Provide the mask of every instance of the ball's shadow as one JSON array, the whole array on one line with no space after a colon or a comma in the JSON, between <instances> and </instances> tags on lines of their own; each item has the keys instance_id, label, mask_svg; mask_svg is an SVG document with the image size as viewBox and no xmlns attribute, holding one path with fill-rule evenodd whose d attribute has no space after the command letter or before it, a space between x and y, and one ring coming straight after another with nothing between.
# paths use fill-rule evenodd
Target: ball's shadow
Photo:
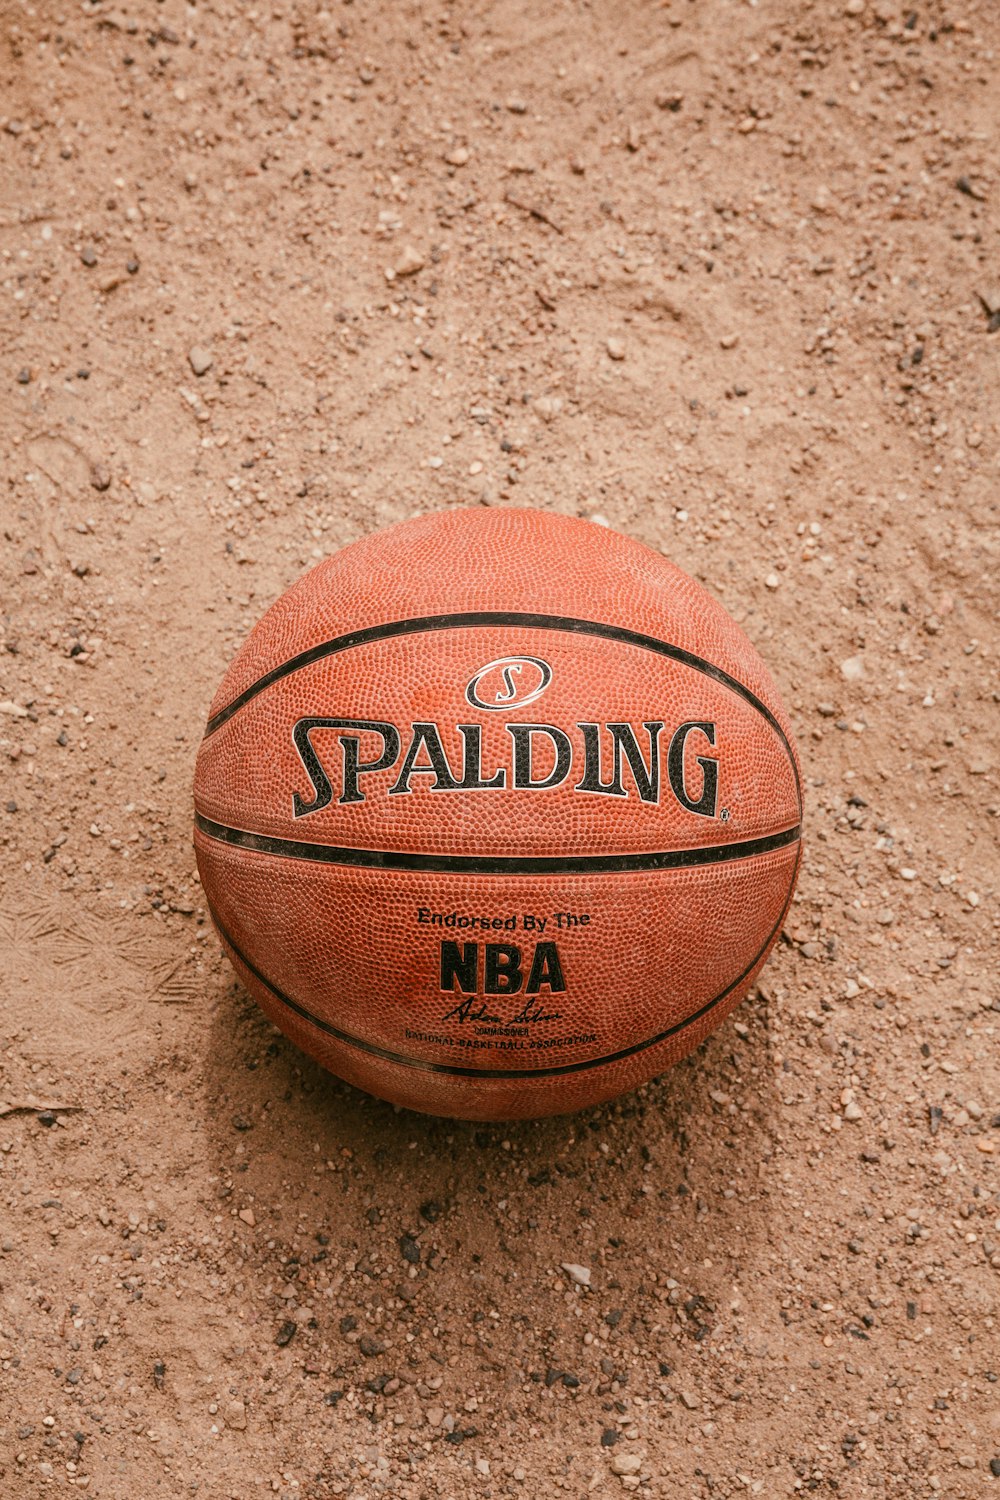
<instances>
[{"instance_id":1,"label":"ball's shadow","mask_svg":"<svg viewBox=\"0 0 1000 1500\"><path fill-rule=\"evenodd\" d=\"M214 1007L203 1077L207 1148L222 1185L220 1193L247 1244L246 1275L269 1280L281 1255L322 1244L342 1263L374 1254L382 1269L404 1279L412 1272L398 1252L401 1237L414 1236L421 1254L414 1275L423 1280L434 1254L467 1266L471 1257L482 1275L505 1274L509 1266L590 1261L636 1253L635 1268L709 1263L751 1265L767 1228L758 1193L762 1159L771 1156L771 1119L777 1104L768 1044L767 1003L757 992L694 1054L636 1093L582 1113L548 1119L489 1124L440 1119L394 1108L332 1077L280 1035L222 963L209 981Z\"/></svg>"}]
</instances>

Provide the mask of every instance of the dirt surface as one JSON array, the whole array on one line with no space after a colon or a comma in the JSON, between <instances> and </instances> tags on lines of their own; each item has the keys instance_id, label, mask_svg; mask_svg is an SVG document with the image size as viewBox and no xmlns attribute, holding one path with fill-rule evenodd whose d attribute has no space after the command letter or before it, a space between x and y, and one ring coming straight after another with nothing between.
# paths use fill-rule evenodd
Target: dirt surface
<instances>
[{"instance_id":1,"label":"dirt surface","mask_svg":"<svg viewBox=\"0 0 1000 1500\"><path fill-rule=\"evenodd\" d=\"M997 433L1000 300L996 149L1000 16L989 0L581 3L127 4L4 0L0 49L0 444L3 453L0 721L4 1053L0 1062L0 1493L13 1500L78 1490L104 1497L550 1496L1000 1497L1000 1071L997 1047ZM508 1127L458 1125L396 1112L329 1079L268 1027L221 959L192 869L190 777L207 706L226 663L257 615L315 559L376 526L450 502L535 505L605 520L668 554L720 597L768 659L794 716L807 774L807 857L792 920L756 994L697 1054L655 1084L591 1115Z\"/></svg>"}]
</instances>

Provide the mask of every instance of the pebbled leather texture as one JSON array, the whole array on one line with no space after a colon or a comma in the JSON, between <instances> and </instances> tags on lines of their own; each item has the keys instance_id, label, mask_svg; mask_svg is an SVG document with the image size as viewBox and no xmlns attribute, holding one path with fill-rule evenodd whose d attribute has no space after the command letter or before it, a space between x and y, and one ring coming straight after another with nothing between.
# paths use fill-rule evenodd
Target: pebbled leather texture
<instances>
[{"instance_id":1,"label":"pebbled leather texture","mask_svg":"<svg viewBox=\"0 0 1000 1500\"><path fill-rule=\"evenodd\" d=\"M237 973L268 1014L299 1045L347 1081L409 1108L466 1118L513 1118L579 1110L647 1080L696 1046L742 998L769 954L791 901L800 855L801 799L796 751L775 685L746 636L700 585L648 548L591 523L535 511L453 510L415 519L351 545L311 570L266 613L237 655L214 698L195 776L196 854L210 908Z\"/></svg>"}]
</instances>

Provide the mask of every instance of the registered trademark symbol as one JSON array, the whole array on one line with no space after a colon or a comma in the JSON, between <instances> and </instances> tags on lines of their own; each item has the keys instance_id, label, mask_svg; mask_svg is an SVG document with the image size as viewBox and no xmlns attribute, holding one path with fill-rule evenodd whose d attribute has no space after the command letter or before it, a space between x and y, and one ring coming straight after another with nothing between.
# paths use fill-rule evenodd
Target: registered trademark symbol
<instances>
[{"instance_id":1,"label":"registered trademark symbol","mask_svg":"<svg viewBox=\"0 0 1000 1500\"><path fill-rule=\"evenodd\" d=\"M721 821L725 822L730 819L730 810L727 808L723 808L720 813L720 817Z\"/></svg>"}]
</instances>

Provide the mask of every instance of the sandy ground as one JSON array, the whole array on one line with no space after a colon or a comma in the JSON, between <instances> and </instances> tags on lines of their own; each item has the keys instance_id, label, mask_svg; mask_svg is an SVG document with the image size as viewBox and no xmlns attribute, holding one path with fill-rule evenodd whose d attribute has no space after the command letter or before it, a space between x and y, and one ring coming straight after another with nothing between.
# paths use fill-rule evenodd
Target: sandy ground
<instances>
[{"instance_id":1,"label":"sandy ground","mask_svg":"<svg viewBox=\"0 0 1000 1500\"><path fill-rule=\"evenodd\" d=\"M1000 1002L997 998L997 541L999 13L990 0L725 0L373 3L3 0L0 51L1 792L3 1049L0 1065L0 1491L7 1500L81 1491L104 1500L474 1496L859 1497L978 1500L1000 1493ZM720 597L769 660L794 717L807 775L807 858L792 919L758 991L697 1054L655 1084L591 1115L508 1127L458 1125L396 1112L329 1079L268 1027L221 959L193 873L189 782L206 709L226 662L258 614L314 560L375 526L455 501L595 514L668 554ZM589 1290L568 1280L562 1262L591 1267Z\"/></svg>"}]
</instances>

